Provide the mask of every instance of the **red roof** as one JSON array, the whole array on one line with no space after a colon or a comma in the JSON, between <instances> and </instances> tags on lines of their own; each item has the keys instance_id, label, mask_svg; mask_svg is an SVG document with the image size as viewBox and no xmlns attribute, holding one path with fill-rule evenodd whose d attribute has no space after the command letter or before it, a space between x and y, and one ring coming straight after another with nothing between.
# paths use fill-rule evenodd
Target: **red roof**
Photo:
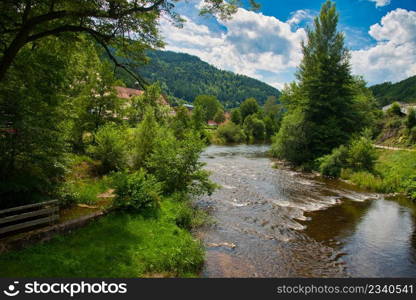
<instances>
[{"instance_id":1,"label":"red roof","mask_svg":"<svg viewBox=\"0 0 416 300\"><path fill-rule=\"evenodd\" d=\"M207 124L210 126L214 126L218 125L215 121L211 120L209 120Z\"/></svg>"}]
</instances>

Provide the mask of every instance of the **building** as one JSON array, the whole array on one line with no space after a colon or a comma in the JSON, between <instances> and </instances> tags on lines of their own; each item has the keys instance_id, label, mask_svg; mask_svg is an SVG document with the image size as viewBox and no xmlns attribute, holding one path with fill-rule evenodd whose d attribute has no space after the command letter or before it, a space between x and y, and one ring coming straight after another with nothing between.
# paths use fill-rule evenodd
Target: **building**
<instances>
[{"instance_id":1,"label":"building","mask_svg":"<svg viewBox=\"0 0 416 300\"><path fill-rule=\"evenodd\" d=\"M122 99L130 99L133 97L143 95L144 91L142 90L135 89L118 86L116 86L114 87L117 93L117 96ZM162 94L159 100L162 105L170 106L165 96L163 95Z\"/></svg>"}]
</instances>

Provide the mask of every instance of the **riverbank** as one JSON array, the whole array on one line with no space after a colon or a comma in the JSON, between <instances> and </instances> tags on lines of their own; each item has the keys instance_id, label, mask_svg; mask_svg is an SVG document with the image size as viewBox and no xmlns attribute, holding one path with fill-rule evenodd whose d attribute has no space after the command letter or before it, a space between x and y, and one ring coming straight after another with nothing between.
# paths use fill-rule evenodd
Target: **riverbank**
<instances>
[{"instance_id":1,"label":"riverbank","mask_svg":"<svg viewBox=\"0 0 416 300\"><path fill-rule=\"evenodd\" d=\"M362 188L372 191L383 193L400 193L405 195L412 199L416 199L416 152L413 151L401 150L377 149L377 159L373 172L351 172L348 170L344 170L341 174L342 179L351 181L354 184Z\"/></svg>"},{"instance_id":2,"label":"riverbank","mask_svg":"<svg viewBox=\"0 0 416 300\"><path fill-rule=\"evenodd\" d=\"M204 252L199 241L194 238L190 232L191 228L201 223L203 217L192 209L186 201L177 201L180 199L164 198L161 203L161 209L158 217L152 218L120 212L113 213L67 235L57 236L49 242L35 245L19 251L14 251L0 255L0 277L134 277L197 277L204 261Z\"/></svg>"}]
</instances>

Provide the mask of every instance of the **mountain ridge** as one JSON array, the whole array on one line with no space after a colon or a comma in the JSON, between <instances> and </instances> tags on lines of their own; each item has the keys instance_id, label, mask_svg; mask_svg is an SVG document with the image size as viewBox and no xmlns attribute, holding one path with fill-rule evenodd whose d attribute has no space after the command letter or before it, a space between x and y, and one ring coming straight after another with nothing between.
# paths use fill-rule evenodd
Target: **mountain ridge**
<instances>
[{"instance_id":1,"label":"mountain ridge","mask_svg":"<svg viewBox=\"0 0 416 300\"><path fill-rule=\"evenodd\" d=\"M200 59L199 57L188 54L170 51L154 50L147 53L150 60L148 64L133 70L150 82L160 82L163 91L167 94L187 101L192 103L197 95L207 94L216 96L223 104L227 108L236 107L247 98L254 97L262 106L270 95L278 97L281 94L279 90L259 80L243 75L220 69ZM134 82L126 76L121 76L127 86L134 87Z\"/></svg>"}]
</instances>

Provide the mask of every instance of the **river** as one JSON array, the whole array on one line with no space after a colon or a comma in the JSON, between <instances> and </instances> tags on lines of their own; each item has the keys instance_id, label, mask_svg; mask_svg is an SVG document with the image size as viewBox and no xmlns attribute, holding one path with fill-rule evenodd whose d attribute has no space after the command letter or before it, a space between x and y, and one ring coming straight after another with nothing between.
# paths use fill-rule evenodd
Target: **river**
<instances>
[{"instance_id":1,"label":"river","mask_svg":"<svg viewBox=\"0 0 416 300\"><path fill-rule=\"evenodd\" d=\"M196 202L198 206L208 211L214 222L200 229L197 234L203 241L206 248L206 260L202 276L207 277L416 277L416 205L410 201L396 201L385 199L382 195L360 191L342 182L320 179L319 177L283 169L273 168L273 161L267 157L268 146L209 146L200 157L206 164L206 169L212 172L211 179L222 186L213 195L203 197Z\"/></svg>"}]
</instances>

